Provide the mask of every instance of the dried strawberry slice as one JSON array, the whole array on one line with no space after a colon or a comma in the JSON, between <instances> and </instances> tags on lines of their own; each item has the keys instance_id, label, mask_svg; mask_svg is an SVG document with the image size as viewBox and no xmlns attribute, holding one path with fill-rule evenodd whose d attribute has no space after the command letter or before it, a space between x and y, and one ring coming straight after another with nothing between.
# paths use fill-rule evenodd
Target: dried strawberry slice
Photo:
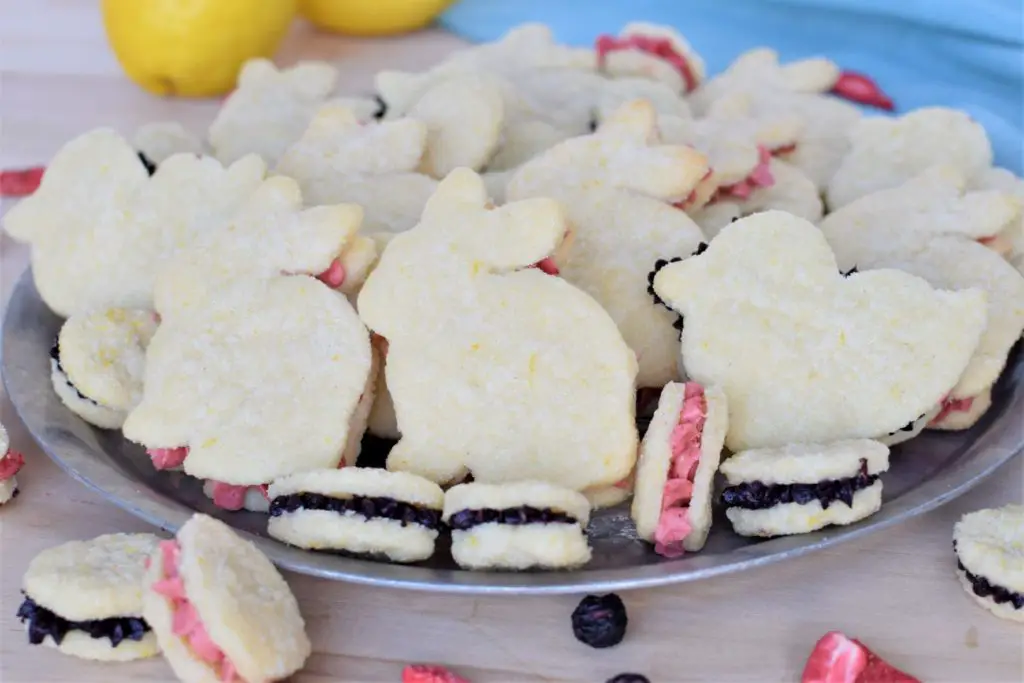
<instances>
[{"instance_id":1,"label":"dried strawberry slice","mask_svg":"<svg viewBox=\"0 0 1024 683\"><path fill-rule=\"evenodd\" d=\"M45 169L44 167L34 167L32 168L0 171L0 197L14 198L31 195L40 185Z\"/></svg>"},{"instance_id":2,"label":"dried strawberry slice","mask_svg":"<svg viewBox=\"0 0 1024 683\"><path fill-rule=\"evenodd\" d=\"M806 663L801 679L801 683L921 683L919 680L893 667L869 650L864 644L837 631L833 631L826 634L818 641Z\"/></svg>"},{"instance_id":3,"label":"dried strawberry slice","mask_svg":"<svg viewBox=\"0 0 1024 683\"><path fill-rule=\"evenodd\" d=\"M470 682L453 673L444 667L433 665L409 665L404 668L402 674L402 683L468 683Z\"/></svg>"},{"instance_id":4,"label":"dried strawberry slice","mask_svg":"<svg viewBox=\"0 0 1024 683\"><path fill-rule=\"evenodd\" d=\"M850 71L843 71L833 87L831 93L843 99L889 111L894 111L895 107L892 99L884 93L874 81L865 75Z\"/></svg>"}]
</instances>

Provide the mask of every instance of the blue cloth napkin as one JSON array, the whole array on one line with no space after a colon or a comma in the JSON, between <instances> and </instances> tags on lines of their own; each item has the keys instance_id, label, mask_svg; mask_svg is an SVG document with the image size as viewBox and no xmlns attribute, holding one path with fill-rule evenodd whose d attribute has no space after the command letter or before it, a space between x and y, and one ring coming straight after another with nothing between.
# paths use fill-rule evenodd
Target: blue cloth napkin
<instances>
[{"instance_id":1,"label":"blue cloth napkin","mask_svg":"<svg viewBox=\"0 0 1024 683\"><path fill-rule=\"evenodd\" d=\"M615 34L628 21L640 20L675 26L706 60L709 75L722 71L741 52L764 44L778 50L783 61L825 55L844 68L870 75L896 103L898 113L933 104L963 109L986 127L996 153L996 163L1021 175L1024 170L1024 3L1017 0L630 0L461 0L442 17L441 24L472 41L492 41L517 24L535 20L550 25L559 41L575 45L590 45L602 33Z\"/></svg>"}]
</instances>

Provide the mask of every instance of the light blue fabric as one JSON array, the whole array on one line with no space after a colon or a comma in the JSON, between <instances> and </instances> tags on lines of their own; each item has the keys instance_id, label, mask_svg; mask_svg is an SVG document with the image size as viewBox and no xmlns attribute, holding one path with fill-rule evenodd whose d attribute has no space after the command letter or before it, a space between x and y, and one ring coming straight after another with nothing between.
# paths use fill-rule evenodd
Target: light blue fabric
<instances>
[{"instance_id":1,"label":"light blue fabric","mask_svg":"<svg viewBox=\"0 0 1024 683\"><path fill-rule=\"evenodd\" d=\"M575 45L589 45L601 33L615 33L628 21L641 20L675 26L704 57L710 75L723 70L740 52L762 45L774 47L784 61L819 55L830 58L842 67L870 75L895 102L898 112L930 105L953 106L967 111L987 129L996 153L996 163L1020 174L1024 171L1024 2L1020 0L461 0L442 17L442 25L473 41L492 41L517 24L534 20L550 25L560 41Z\"/></svg>"}]
</instances>

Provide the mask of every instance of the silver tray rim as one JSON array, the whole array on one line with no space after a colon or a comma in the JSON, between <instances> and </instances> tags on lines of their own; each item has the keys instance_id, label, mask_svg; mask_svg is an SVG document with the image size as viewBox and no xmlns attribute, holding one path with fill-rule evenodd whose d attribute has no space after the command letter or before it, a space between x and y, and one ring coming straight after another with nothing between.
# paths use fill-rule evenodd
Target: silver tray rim
<instances>
[{"instance_id":1,"label":"silver tray rim","mask_svg":"<svg viewBox=\"0 0 1024 683\"><path fill-rule=\"evenodd\" d=\"M476 572L390 564L300 550L240 529L235 529L283 569L315 577L365 585L440 593L483 595L531 595L634 590L696 581L752 569L797 557L871 534L904 522L936 508L964 494L1024 449L1024 428L1015 435L1012 414L1024 414L1024 378L1018 378L1003 414L968 449L970 453L909 491L885 503L878 513L859 523L803 535L775 538L716 555L691 554L680 560L613 569L581 569L558 572ZM4 316L0 367L6 392L18 415L42 450L66 473L118 507L160 529L173 534L195 511L149 488L98 460L91 448L57 430L48 429L46 413L31 403L32 374L21 371L12 324L29 306L41 304L29 267L20 277L10 297ZM1024 354L1018 354L1018 363L1010 372L1024 376ZM70 415L51 390L50 400Z\"/></svg>"}]
</instances>

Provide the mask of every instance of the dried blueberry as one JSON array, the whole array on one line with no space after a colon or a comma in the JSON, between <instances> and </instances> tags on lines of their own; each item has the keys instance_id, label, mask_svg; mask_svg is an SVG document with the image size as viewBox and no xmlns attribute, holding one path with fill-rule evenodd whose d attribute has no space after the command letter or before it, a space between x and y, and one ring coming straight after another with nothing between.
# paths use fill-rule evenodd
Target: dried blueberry
<instances>
[{"instance_id":1,"label":"dried blueberry","mask_svg":"<svg viewBox=\"0 0 1024 683\"><path fill-rule=\"evenodd\" d=\"M611 593L604 595L587 595L574 610L571 616L571 620L574 636L581 642L593 648L605 648L614 646L621 642L625 634L628 622L625 606L618 594Z\"/></svg>"},{"instance_id":2,"label":"dried blueberry","mask_svg":"<svg viewBox=\"0 0 1024 683\"><path fill-rule=\"evenodd\" d=\"M142 164L145 168L148 174L151 176L156 172L157 166L154 162L147 157L141 150L137 154Z\"/></svg>"},{"instance_id":3,"label":"dried blueberry","mask_svg":"<svg viewBox=\"0 0 1024 683\"><path fill-rule=\"evenodd\" d=\"M649 679L641 674L631 673L621 673L608 680L606 683L650 683Z\"/></svg>"}]
</instances>

